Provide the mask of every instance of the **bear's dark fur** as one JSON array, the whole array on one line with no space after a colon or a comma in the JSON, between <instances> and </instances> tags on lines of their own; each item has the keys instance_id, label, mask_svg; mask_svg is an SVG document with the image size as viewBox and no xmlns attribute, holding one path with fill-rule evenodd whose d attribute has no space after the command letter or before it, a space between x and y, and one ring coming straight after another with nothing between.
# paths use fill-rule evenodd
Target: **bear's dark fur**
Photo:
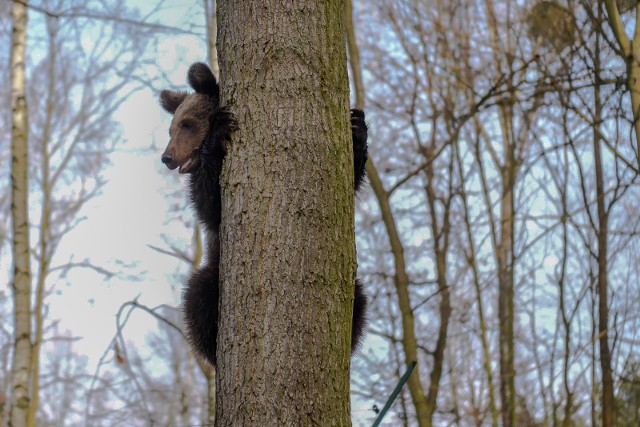
<instances>
[{"instance_id":1,"label":"bear's dark fur","mask_svg":"<svg viewBox=\"0 0 640 427\"><path fill-rule=\"evenodd\" d=\"M207 245L205 264L192 273L186 284L183 295L184 313L188 337L195 351L212 364L216 364L219 286L219 232L221 217L221 195L219 179L229 137L238 127L232 115L226 108L219 105L219 86L208 66L203 63L195 63L189 68L188 81L195 93L180 92L165 90L160 93L161 106L173 116L170 128L170 141L162 157L162 162L170 169L179 168L180 173L189 174L190 197L198 219L204 226ZM367 159L367 128L364 111L353 109L351 113L351 118L354 159L355 191L359 189L365 177L365 166ZM353 352L360 343L366 321L367 298L361 282L356 278L351 342Z\"/></svg>"}]
</instances>

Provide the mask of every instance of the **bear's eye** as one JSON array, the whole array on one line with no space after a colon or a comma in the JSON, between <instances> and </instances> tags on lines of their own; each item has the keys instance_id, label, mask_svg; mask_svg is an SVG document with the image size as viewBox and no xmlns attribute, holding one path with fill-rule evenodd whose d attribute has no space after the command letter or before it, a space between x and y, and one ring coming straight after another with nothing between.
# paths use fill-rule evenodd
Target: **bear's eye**
<instances>
[{"instance_id":1,"label":"bear's eye","mask_svg":"<svg viewBox=\"0 0 640 427\"><path fill-rule=\"evenodd\" d=\"M192 124L190 122L184 121L186 122L182 122L179 124L180 128L184 129L188 129L192 127Z\"/></svg>"}]
</instances>

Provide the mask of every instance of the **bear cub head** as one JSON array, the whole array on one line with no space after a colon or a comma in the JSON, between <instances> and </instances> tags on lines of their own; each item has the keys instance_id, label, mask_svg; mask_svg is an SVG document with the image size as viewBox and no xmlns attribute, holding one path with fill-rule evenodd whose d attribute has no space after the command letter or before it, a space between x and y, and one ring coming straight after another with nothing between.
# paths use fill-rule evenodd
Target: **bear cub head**
<instances>
[{"instance_id":1,"label":"bear cub head","mask_svg":"<svg viewBox=\"0 0 640 427\"><path fill-rule=\"evenodd\" d=\"M196 93L189 93L182 91L163 90L160 94L160 103L165 110L174 115L169 130L170 139L169 143L161 158L162 162L171 170L177 168L180 173L191 173L198 169L200 161L198 154L201 146L209 134L211 126L211 120L219 106L219 86L208 65L199 62L192 64L188 72L188 82Z\"/></svg>"}]
</instances>

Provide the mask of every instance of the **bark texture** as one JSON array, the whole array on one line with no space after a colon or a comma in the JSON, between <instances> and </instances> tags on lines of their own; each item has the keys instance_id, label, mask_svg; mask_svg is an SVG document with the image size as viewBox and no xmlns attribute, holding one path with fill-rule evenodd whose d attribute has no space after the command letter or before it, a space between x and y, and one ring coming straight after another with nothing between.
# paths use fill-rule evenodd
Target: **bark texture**
<instances>
[{"instance_id":1,"label":"bark texture","mask_svg":"<svg viewBox=\"0 0 640 427\"><path fill-rule=\"evenodd\" d=\"M11 372L12 394L9 421L9 427L22 427L27 425L27 419L30 402L29 383L31 363L31 282L28 211L28 128L25 67L27 19L27 7L25 3L12 2L11 13L13 24L12 35L11 58L12 114L11 211L13 231L13 271L12 286L14 301L14 336L13 359Z\"/></svg>"},{"instance_id":2,"label":"bark texture","mask_svg":"<svg viewBox=\"0 0 640 427\"><path fill-rule=\"evenodd\" d=\"M241 130L235 134L226 158L222 176L223 216L221 231L221 307L218 346L216 425L349 425L349 355L355 272L353 175L348 106L348 81L341 1L317 2L313 0L290 2L234 0L218 2L218 38L223 100L236 115Z\"/></svg>"}]
</instances>

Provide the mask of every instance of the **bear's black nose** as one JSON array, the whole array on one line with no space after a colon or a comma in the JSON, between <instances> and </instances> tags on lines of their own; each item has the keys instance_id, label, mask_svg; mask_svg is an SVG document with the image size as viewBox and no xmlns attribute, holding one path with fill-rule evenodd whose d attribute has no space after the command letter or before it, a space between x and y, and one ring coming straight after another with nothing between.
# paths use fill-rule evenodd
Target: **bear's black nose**
<instances>
[{"instance_id":1,"label":"bear's black nose","mask_svg":"<svg viewBox=\"0 0 640 427\"><path fill-rule=\"evenodd\" d=\"M168 169L173 170L179 166L174 160L172 155L168 152L166 152L161 156L161 161L166 165Z\"/></svg>"},{"instance_id":2,"label":"bear's black nose","mask_svg":"<svg viewBox=\"0 0 640 427\"><path fill-rule=\"evenodd\" d=\"M172 158L171 154L167 153L164 153L161 158L161 161L165 164L167 165L172 162Z\"/></svg>"}]
</instances>

